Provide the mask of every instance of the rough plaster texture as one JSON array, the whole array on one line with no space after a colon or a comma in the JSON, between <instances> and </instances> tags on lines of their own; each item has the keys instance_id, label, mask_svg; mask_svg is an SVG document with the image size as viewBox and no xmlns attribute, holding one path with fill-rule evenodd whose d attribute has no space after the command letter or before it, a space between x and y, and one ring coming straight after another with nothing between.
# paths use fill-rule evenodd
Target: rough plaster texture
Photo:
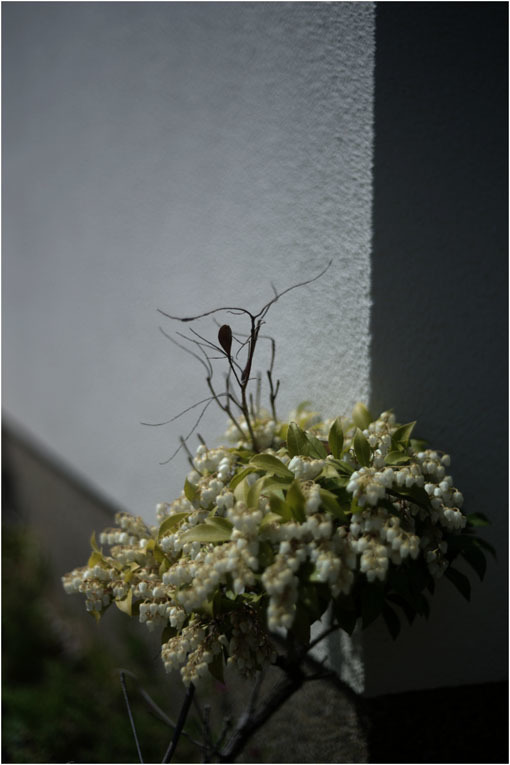
<instances>
[{"instance_id":1,"label":"rough plaster texture","mask_svg":"<svg viewBox=\"0 0 510 765\"><path fill-rule=\"evenodd\" d=\"M345 410L369 393L369 339L374 21L372 3L190 3L11 3L3 7L3 120L4 160L3 233L4 409L7 417L66 462L117 503L152 520L156 502L174 497L181 489L186 462L180 455L170 466L160 466L195 422L192 415L166 428L143 428L139 421L163 421L207 394L199 367L157 332L160 322L169 332L177 328L156 313L156 307L179 314L195 313L232 302L258 310L272 295L271 282L283 288L314 275L332 258L327 278L286 296L269 314L268 330L277 338L282 417L301 399L310 398L327 414ZM210 409L199 430L211 443L223 431L223 415Z\"/></svg>"}]
</instances>

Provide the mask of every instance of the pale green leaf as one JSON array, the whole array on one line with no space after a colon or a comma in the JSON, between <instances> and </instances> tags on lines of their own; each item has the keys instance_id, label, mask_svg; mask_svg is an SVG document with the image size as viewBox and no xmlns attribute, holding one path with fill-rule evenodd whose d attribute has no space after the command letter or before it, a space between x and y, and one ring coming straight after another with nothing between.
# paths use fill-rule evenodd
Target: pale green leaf
<instances>
[{"instance_id":1,"label":"pale green leaf","mask_svg":"<svg viewBox=\"0 0 510 765\"><path fill-rule=\"evenodd\" d=\"M132 616L132 604L133 592L130 588L127 595L123 600L115 600L115 603L118 609L129 616Z\"/></svg>"},{"instance_id":2,"label":"pale green leaf","mask_svg":"<svg viewBox=\"0 0 510 765\"><path fill-rule=\"evenodd\" d=\"M195 500L198 491L198 487L190 483L186 477L184 488L184 492L187 499L191 502Z\"/></svg>"},{"instance_id":3,"label":"pale green leaf","mask_svg":"<svg viewBox=\"0 0 510 765\"><path fill-rule=\"evenodd\" d=\"M229 487L232 492L236 488L239 483L243 480L250 474L254 472L257 472L256 468L252 467L245 467L234 475L230 482Z\"/></svg>"},{"instance_id":4,"label":"pale green leaf","mask_svg":"<svg viewBox=\"0 0 510 765\"><path fill-rule=\"evenodd\" d=\"M333 423L329 431L328 440L330 450L333 457L340 459L343 447L344 436L340 417L337 417Z\"/></svg>"},{"instance_id":5,"label":"pale green leaf","mask_svg":"<svg viewBox=\"0 0 510 765\"><path fill-rule=\"evenodd\" d=\"M373 420L372 416L367 408L362 402L358 402L354 407L352 413L352 418L355 425L361 430L365 430L368 426Z\"/></svg>"},{"instance_id":6,"label":"pale green leaf","mask_svg":"<svg viewBox=\"0 0 510 765\"><path fill-rule=\"evenodd\" d=\"M161 524L159 528L158 535L158 539L160 539L167 534L174 533L180 524L186 519L187 519L189 514L185 512L181 512L172 515L166 518Z\"/></svg>"},{"instance_id":7,"label":"pale green leaf","mask_svg":"<svg viewBox=\"0 0 510 765\"><path fill-rule=\"evenodd\" d=\"M262 470L267 473L285 478L293 478L293 473L285 466L283 462L273 455L265 454L257 454L251 459L249 465L255 467L258 471Z\"/></svg>"},{"instance_id":8,"label":"pale green leaf","mask_svg":"<svg viewBox=\"0 0 510 765\"><path fill-rule=\"evenodd\" d=\"M289 488L286 495L286 503L291 510L295 520L301 523L306 520L305 507L305 499L300 489L298 482L294 481Z\"/></svg>"},{"instance_id":9,"label":"pale green leaf","mask_svg":"<svg viewBox=\"0 0 510 765\"><path fill-rule=\"evenodd\" d=\"M197 525L183 533L182 540L186 542L217 543L230 541L232 528L230 525L230 529L222 527L213 523L213 520L221 520L219 519L209 519L204 523Z\"/></svg>"},{"instance_id":10,"label":"pale green leaf","mask_svg":"<svg viewBox=\"0 0 510 765\"><path fill-rule=\"evenodd\" d=\"M282 499L276 495L272 495L269 500L271 512L272 513L278 516L280 520L287 522L293 520L293 517L291 509L287 503Z\"/></svg>"}]
</instances>

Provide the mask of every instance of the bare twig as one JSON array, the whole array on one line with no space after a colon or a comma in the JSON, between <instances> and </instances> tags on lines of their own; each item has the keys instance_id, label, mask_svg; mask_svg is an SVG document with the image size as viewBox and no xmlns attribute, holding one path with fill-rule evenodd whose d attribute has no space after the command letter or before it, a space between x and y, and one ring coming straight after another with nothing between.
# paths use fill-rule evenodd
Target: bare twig
<instances>
[{"instance_id":1,"label":"bare twig","mask_svg":"<svg viewBox=\"0 0 510 765\"><path fill-rule=\"evenodd\" d=\"M181 708L174 734L162 761L164 763L170 763L176 748L185 723L193 699L195 687L191 682L187 690L183 704Z\"/></svg>"},{"instance_id":2,"label":"bare twig","mask_svg":"<svg viewBox=\"0 0 510 765\"><path fill-rule=\"evenodd\" d=\"M125 675L122 670L120 673L120 681L125 702L127 707L128 715L136 745L139 760L140 764L144 762L141 751L135 724L130 705L125 681Z\"/></svg>"}]
</instances>

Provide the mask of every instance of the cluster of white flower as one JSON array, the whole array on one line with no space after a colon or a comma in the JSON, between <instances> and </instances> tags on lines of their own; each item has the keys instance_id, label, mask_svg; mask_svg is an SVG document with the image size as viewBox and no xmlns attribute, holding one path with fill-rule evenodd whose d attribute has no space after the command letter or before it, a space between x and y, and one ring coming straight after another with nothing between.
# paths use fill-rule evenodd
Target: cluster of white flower
<instances>
[{"instance_id":1,"label":"cluster of white flower","mask_svg":"<svg viewBox=\"0 0 510 765\"><path fill-rule=\"evenodd\" d=\"M344 418L325 422L301 409L295 416L300 433L301 454L284 443L285 427L266 416L252 423L263 459L251 452L247 423L239 421L245 440L233 424L227 434L238 441L235 447L198 448L182 493L175 501L157 505L158 525L150 528L140 519L124 514L116 516L117 527L103 531L99 542L111 548L108 556L94 544L89 564L63 577L65 592L85 594L86 608L98 617L112 602L150 627L174 631L161 648L165 669L180 669L184 683L196 682L214 665L225 659L247 675L274 655L270 632L292 630L303 587L326 586L333 600L359 591L364 582L386 582L391 568L422 562L433 577L441 577L448 565L448 536L463 529L467 521L461 510L463 498L447 471L449 456L429 449L411 439L412 424L399 427L390 411L369 422L349 422ZM342 429L342 439L328 441L333 428Z\"/></svg>"}]
</instances>

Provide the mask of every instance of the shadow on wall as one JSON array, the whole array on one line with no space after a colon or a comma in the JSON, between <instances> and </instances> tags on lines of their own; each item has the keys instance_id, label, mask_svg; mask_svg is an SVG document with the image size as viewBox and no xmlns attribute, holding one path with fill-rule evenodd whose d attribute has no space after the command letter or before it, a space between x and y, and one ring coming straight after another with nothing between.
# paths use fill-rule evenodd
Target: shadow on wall
<instances>
[{"instance_id":1,"label":"shadow on wall","mask_svg":"<svg viewBox=\"0 0 510 765\"><path fill-rule=\"evenodd\" d=\"M498 550L498 564L491 567L495 586L484 586L482 596L492 628L501 635L498 659L502 673L506 639L506 564L507 512L504 501L507 494L507 262L508 201L507 154L507 6L499 3L384 3L377 7L374 206L371 404L374 413L393 407L400 422L418 419L417 435L452 454L452 475L466 498L465 510L487 512L493 523L487 534Z\"/></svg>"}]
</instances>

